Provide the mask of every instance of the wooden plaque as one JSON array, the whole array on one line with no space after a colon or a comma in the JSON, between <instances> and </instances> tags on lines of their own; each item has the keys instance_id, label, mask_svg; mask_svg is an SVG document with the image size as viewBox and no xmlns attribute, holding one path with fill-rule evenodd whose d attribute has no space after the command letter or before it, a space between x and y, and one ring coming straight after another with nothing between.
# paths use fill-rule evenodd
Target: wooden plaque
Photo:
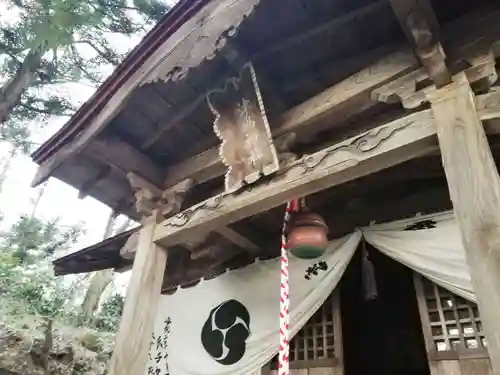
<instances>
[{"instance_id":1,"label":"wooden plaque","mask_svg":"<svg viewBox=\"0 0 500 375\"><path fill-rule=\"evenodd\" d=\"M222 142L219 149L222 162L228 167L225 177L225 190L229 193L235 192L243 186L257 181L260 177L274 173L280 168L276 150L272 140L271 133L253 66L251 63L246 63L241 70L239 77L229 78L222 89L211 90L207 95L207 104L215 116L214 125L214 131Z\"/></svg>"}]
</instances>

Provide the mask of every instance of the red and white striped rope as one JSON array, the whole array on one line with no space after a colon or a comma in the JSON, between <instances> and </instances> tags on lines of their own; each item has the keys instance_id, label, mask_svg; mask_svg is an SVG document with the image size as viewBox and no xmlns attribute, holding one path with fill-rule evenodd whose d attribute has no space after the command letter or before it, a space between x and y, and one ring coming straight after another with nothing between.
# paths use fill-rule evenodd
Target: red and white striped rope
<instances>
[{"instance_id":1,"label":"red and white striped rope","mask_svg":"<svg viewBox=\"0 0 500 375\"><path fill-rule=\"evenodd\" d=\"M282 231L281 252L281 274L280 297L280 343L278 361L279 375L289 375L289 308L290 304L289 293L288 255L287 252L287 242L286 237L288 225L292 211L296 211L298 208L298 200L294 200L287 203L285 213Z\"/></svg>"}]
</instances>

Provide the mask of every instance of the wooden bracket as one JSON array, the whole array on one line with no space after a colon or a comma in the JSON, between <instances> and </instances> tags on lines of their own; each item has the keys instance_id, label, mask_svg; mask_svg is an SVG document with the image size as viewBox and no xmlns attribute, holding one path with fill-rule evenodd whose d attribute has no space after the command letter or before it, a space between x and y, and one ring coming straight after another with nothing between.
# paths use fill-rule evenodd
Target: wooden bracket
<instances>
[{"instance_id":1,"label":"wooden bracket","mask_svg":"<svg viewBox=\"0 0 500 375\"><path fill-rule=\"evenodd\" d=\"M400 101L404 108L411 109L417 108L428 102L428 96L438 88L430 82L426 68L420 68L394 80L372 91L371 98L374 100L387 103L395 103ZM489 51L471 54L462 59L470 66L463 71L476 93L483 93L489 90L492 84L496 82L498 78L495 65L495 59L493 53ZM429 84L419 90L417 86L425 84L425 80L429 80Z\"/></svg>"},{"instance_id":2,"label":"wooden bracket","mask_svg":"<svg viewBox=\"0 0 500 375\"><path fill-rule=\"evenodd\" d=\"M296 141L297 137L296 133L291 132L279 137L274 141L276 149L278 154L278 158L281 169L282 168L298 159L298 155L292 152L291 149Z\"/></svg>"},{"instance_id":3,"label":"wooden bracket","mask_svg":"<svg viewBox=\"0 0 500 375\"><path fill-rule=\"evenodd\" d=\"M144 216L149 216L156 212L162 217L168 217L176 214L180 212L183 200L193 185L193 180L189 179L184 180L164 191L152 183L134 173L128 173L127 177L131 186L135 193L136 203L136 210Z\"/></svg>"},{"instance_id":4,"label":"wooden bracket","mask_svg":"<svg viewBox=\"0 0 500 375\"><path fill-rule=\"evenodd\" d=\"M389 0L392 8L408 40L413 46L422 64L426 69L427 73L437 87L445 86L451 82L452 77L446 64L446 56L440 42L440 32L438 23L431 4L429 0Z\"/></svg>"}]
</instances>

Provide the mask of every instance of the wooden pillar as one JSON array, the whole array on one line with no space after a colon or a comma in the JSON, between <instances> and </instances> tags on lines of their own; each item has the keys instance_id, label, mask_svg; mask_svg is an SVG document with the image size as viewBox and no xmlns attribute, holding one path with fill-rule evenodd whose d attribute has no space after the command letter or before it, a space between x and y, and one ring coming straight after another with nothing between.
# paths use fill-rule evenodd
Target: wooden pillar
<instances>
[{"instance_id":1,"label":"wooden pillar","mask_svg":"<svg viewBox=\"0 0 500 375\"><path fill-rule=\"evenodd\" d=\"M127 177L135 194L137 211L142 215L142 227L139 233L130 282L128 288L123 312L119 330L116 337L114 351L110 362L108 375L146 375L146 370L149 350L154 328L155 319L158 308L164 276L167 264L167 250L153 242L157 224L167 216L179 213L184 198L192 185L192 180L183 181L168 190L163 191L152 183L133 173L129 173Z\"/></svg>"},{"instance_id":2,"label":"wooden pillar","mask_svg":"<svg viewBox=\"0 0 500 375\"><path fill-rule=\"evenodd\" d=\"M132 269L132 274L126 297L124 308L119 330L116 336L114 351L109 366L109 375L145 375L149 349L154 327L154 322L158 306L162 283L166 267L167 257L167 252L159 246L152 242L154 232L156 225L155 214L145 220L139 235L138 244Z\"/></svg>"},{"instance_id":3,"label":"wooden pillar","mask_svg":"<svg viewBox=\"0 0 500 375\"><path fill-rule=\"evenodd\" d=\"M437 90L429 95L435 119L444 168L446 173L450 194L456 216L461 232L463 244L466 252L473 285L483 323L494 375L500 375L500 178L481 122L476 110L475 98L465 74L459 74L450 85Z\"/></svg>"}]
</instances>

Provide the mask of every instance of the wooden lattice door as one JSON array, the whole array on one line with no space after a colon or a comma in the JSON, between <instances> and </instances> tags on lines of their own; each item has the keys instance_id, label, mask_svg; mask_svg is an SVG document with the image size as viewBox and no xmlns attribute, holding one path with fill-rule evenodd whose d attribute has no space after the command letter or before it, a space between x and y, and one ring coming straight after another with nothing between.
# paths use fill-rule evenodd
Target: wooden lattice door
<instances>
[{"instance_id":1,"label":"wooden lattice door","mask_svg":"<svg viewBox=\"0 0 500 375\"><path fill-rule=\"evenodd\" d=\"M430 367L432 375L492 375L492 371L481 321L477 305L458 296L442 288L417 274L414 278L422 325Z\"/></svg>"},{"instance_id":2,"label":"wooden lattice door","mask_svg":"<svg viewBox=\"0 0 500 375\"><path fill-rule=\"evenodd\" d=\"M339 291L334 291L324 303L304 326L295 336L290 343L290 366L292 375L343 375L342 334L339 297ZM263 370L262 375L277 375L277 356L270 363L267 369Z\"/></svg>"}]
</instances>

